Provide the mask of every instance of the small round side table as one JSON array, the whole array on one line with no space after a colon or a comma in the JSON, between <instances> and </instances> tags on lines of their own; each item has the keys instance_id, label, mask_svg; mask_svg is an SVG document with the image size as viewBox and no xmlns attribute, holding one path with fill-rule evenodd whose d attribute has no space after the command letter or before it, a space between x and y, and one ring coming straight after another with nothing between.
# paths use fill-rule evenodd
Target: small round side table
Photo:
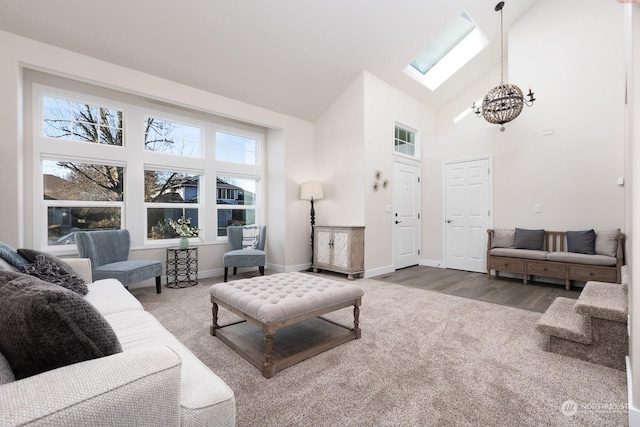
<instances>
[{"instance_id":1,"label":"small round side table","mask_svg":"<svg viewBox=\"0 0 640 427\"><path fill-rule=\"evenodd\" d=\"M198 247L191 247L183 249L178 247L168 247L166 253L166 266L167 282L166 287L171 288L184 288L197 285L198 261Z\"/></svg>"}]
</instances>

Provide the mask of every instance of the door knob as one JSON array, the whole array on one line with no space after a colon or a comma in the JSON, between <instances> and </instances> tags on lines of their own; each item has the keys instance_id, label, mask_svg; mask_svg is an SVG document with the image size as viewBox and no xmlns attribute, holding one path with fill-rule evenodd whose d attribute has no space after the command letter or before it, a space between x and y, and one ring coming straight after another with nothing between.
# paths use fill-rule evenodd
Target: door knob
<instances>
[{"instance_id":1,"label":"door knob","mask_svg":"<svg viewBox=\"0 0 640 427\"><path fill-rule=\"evenodd\" d=\"M447 222L445 223L451 223L454 221L450 219L449 219L445 221Z\"/></svg>"}]
</instances>

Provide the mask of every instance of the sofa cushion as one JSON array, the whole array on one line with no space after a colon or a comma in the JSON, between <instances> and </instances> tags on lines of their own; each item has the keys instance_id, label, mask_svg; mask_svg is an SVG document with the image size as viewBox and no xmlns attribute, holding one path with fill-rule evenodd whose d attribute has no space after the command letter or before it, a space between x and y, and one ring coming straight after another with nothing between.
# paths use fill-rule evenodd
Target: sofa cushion
<instances>
[{"instance_id":1,"label":"sofa cushion","mask_svg":"<svg viewBox=\"0 0 640 427\"><path fill-rule=\"evenodd\" d=\"M490 254L494 256L498 256L515 258L519 258L535 260L547 260L548 251L539 251L522 249L506 248L495 248L490 250Z\"/></svg>"},{"instance_id":2,"label":"sofa cushion","mask_svg":"<svg viewBox=\"0 0 640 427\"><path fill-rule=\"evenodd\" d=\"M151 314L143 310L116 313L105 316L115 331L125 352L135 349L153 346L167 346L178 354L182 361L180 382L181 386L180 407L181 425L211 425L211 420L216 420L216 425L234 425L236 408L234 393L225 382L214 373L188 349L181 343Z\"/></svg>"},{"instance_id":3,"label":"sofa cushion","mask_svg":"<svg viewBox=\"0 0 640 427\"><path fill-rule=\"evenodd\" d=\"M21 268L21 271L45 281L59 285L75 292L83 296L88 293L88 288L84 281L76 271L65 262L53 255L43 252L27 249L19 249L18 253L32 263Z\"/></svg>"},{"instance_id":4,"label":"sofa cushion","mask_svg":"<svg viewBox=\"0 0 640 427\"><path fill-rule=\"evenodd\" d=\"M5 356L11 367L16 379L20 379L63 366L120 352L121 346L112 328L94 307L82 297L74 292L59 286L25 274L2 271L0 275L0 326L0 352Z\"/></svg>"},{"instance_id":5,"label":"sofa cushion","mask_svg":"<svg viewBox=\"0 0 640 427\"><path fill-rule=\"evenodd\" d=\"M84 298L89 302L104 316L115 313L132 310L143 310L143 306L120 282L115 279L101 279L88 284L89 293Z\"/></svg>"},{"instance_id":6,"label":"sofa cushion","mask_svg":"<svg viewBox=\"0 0 640 427\"><path fill-rule=\"evenodd\" d=\"M14 267L19 268L26 265L30 263L25 259L18 253L16 249L7 244L0 242L0 258L1 258Z\"/></svg>"},{"instance_id":7,"label":"sofa cushion","mask_svg":"<svg viewBox=\"0 0 640 427\"><path fill-rule=\"evenodd\" d=\"M611 257L602 255L590 255L578 253L566 252L552 252L547 255L547 260L552 261L564 262L595 265L602 266L615 266L617 261L615 257Z\"/></svg>"},{"instance_id":8,"label":"sofa cushion","mask_svg":"<svg viewBox=\"0 0 640 427\"><path fill-rule=\"evenodd\" d=\"M511 229L496 229L493 231L492 248L513 248L515 244L515 230Z\"/></svg>"},{"instance_id":9,"label":"sofa cushion","mask_svg":"<svg viewBox=\"0 0 640 427\"><path fill-rule=\"evenodd\" d=\"M617 237L619 230L616 229L612 230L600 230L596 231L595 246L595 253L600 255L604 255L612 257L616 257L617 249Z\"/></svg>"},{"instance_id":10,"label":"sofa cushion","mask_svg":"<svg viewBox=\"0 0 640 427\"><path fill-rule=\"evenodd\" d=\"M542 251L544 250L544 245L545 233L543 229L538 229L534 230L515 228L515 240L514 247L518 249L524 249Z\"/></svg>"},{"instance_id":11,"label":"sofa cushion","mask_svg":"<svg viewBox=\"0 0 640 427\"><path fill-rule=\"evenodd\" d=\"M596 236L595 232L592 228L591 230L575 231L567 231L567 246L568 252L586 254L591 255L595 254L595 240Z\"/></svg>"}]
</instances>

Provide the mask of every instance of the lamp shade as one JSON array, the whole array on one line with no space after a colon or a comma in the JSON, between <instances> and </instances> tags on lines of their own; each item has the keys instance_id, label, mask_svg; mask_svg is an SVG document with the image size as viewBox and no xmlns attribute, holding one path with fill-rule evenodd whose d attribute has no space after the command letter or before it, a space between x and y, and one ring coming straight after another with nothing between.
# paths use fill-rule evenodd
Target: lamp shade
<instances>
[{"instance_id":1,"label":"lamp shade","mask_svg":"<svg viewBox=\"0 0 640 427\"><path fill-rule=\"evenodd\" d=\"M316 181L309 181L301 184L300 191L300 199L305 200L318 200L324 198L323 188L321 183Z\"/></svg>"}]
</instances>

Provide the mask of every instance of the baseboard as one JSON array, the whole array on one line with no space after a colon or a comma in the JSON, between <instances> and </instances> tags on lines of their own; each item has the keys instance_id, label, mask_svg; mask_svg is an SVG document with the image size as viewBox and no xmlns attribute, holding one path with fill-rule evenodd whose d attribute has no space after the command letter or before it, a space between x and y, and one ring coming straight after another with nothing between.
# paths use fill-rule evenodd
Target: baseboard
<instances>
[{"instance_id":1,"label":"baseboard","mask_svg":"<svg viewBox=\"0 0 640 427\"><path fill-rule=\"evenodd\" d=\"M425 266L433 267L444 268L444 264L442 261L438 260L421 259L420 261L420 265Z\"/></svg>"},{"instance_id":2,"label":"baseboard","mask_svg":"<svg viewBox=\"0 0 640 427\"><path fill-rule=\"evenodd\" d=\"M626 359L627 386L628 390L628 411L629 427L640 427L640 409L633 405L633 397L632 376L631 365L630 360L628 355Z\"/></svg>"},{"instance_id":3,"label":"baseboard","mask_svg":"<svg viewBox=\"0 0 640 427\"><path fill-rule=\"evenodd\" d=\"M381 275L390 273L395 271L395 269L393 265L389 266L387 266L369 270L366 270L363 277L368 278L373 277Z\"/></svg>"}]
</instances>

